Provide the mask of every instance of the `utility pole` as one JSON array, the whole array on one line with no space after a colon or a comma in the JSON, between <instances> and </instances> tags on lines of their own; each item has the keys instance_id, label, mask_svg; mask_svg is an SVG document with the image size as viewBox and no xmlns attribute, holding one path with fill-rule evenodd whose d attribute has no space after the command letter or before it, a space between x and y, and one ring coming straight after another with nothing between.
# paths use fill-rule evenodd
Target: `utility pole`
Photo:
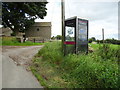
<instances>
[{"instance_id":1,"label":"utility pole","mask_svg":"<svg viewBox=\"0 0 120 90\"><path fill-rule=\"evenodd\" d=\"M61 0L61 15L62 27L62 50L64 53L64 46L65 34L65 0Z\"/></svg>"},{"instance_id":2,"label":"utility pole","mask_svg":"<svg viewBox=\"0 0 120 90\"><path fill-rule=\"evenodd\" d=\"M102 27L102 32L103 44L104 42L104 29Z\"/></svg>"}]
</instances>

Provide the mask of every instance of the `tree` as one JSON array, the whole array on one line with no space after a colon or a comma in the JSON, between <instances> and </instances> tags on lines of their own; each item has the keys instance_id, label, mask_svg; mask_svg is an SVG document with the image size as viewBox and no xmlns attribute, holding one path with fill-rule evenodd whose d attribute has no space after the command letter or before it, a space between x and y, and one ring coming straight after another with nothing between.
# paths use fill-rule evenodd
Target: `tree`
<instances>
[{"instance_id":1,"label":"tree","mask_svg":"<svg viewBox=\"0 0 120 90\"><path fill-rule=\"evenodd\" d=\"M88 39L89 43L92 43L92 39L90 39L92 38Z\"/></svg>"},{"instance_id":2,"label":"tree","mask_svg":"<svg viewBox=\"0 0 120 90\"><path fill-rule=\"evenodd\" d=\"M120 40L117 40L113 38L111 39L106 39L105 42L107 43L116 44L120 45Z\"/></svg>"},{"instance_id":3,"label":"tree","mask_svg":"<svg viewBox=\"0 0 120 90\"><path fill-rule=\"evenodd\" d=\"M91 41L96 41L95 37L90 38L93 40Z\"/></svg>"},{"instance_id":4,"label":"tree","mask_svg":"<svg viewBox=\"0 0 120 90\"><path fill-rule=\"evenodd\" d=\"M112 44L116 44L120 45L120 40L117 40L113 38L112 39L108 39L104 40L106 44L107 43ZM103 43L103 40L96 40L97 43Z\"/></svg>"},{"instance_id":5,"label":"tree","mask_svg":"<svg viewBox=\"0 0 120 90\"><path fill-rule=\"evenodd\" d=\"M53 40L56 38L54 36L50 38Z\"/></svg>"},{"instance_id":6,"label":"tree","mask_svg":"<svg viewBox=\"0 0 120 90\"><path fill-rule=\"evenodd\" d=\"M91 42L96 41L95 37L91 37L90 39L89 37L89 43L93 43Z\"/></svg>"},{"instance_id":7,"label":"tree","mask_svg":"<svg viewBox=\"0 0 120 90\"><path fill-rule=\"evenodd\" d=\"M61 35L57 35L56 38L57 40L61 40L62 38L62 36Z\"/></svg>"},{"instance_id":8,"label":"tree","mask_svg":"<svg viewBox=\"0 0 120 90\"><path fill-rule=\"evenodd\" d=\"M24 32L26 30L32 25L34 24L34 20L38 18L44 19L44 16L48 15L47 14L46 9L47 11L46 4L49 2L2 2L2 24L5 28L8 27L16 34L18 34L19 30L20 31Z\"/></svg>"}]
</instances>

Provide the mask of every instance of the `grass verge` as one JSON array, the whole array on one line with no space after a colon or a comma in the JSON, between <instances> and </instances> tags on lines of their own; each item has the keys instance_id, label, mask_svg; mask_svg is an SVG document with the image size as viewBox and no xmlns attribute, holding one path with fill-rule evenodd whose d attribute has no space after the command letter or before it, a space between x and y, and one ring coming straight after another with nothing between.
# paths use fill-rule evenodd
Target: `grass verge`
<instances>
[{"instance_id":1,"label":"grass verge","mask_svg":"<svg viewBox=\"0 0 120 90\"><path fill-rule=\"evenodd\" d=\"M48 42L50 43L46 43L44 48L41 49L35 57L31 66L31 69L34 74L40 82L44 86L48 88L117 88L119 87L118 80L118 59L120 56L116 54L120 53L120 50L118 49L111 49L111 47L106 45L105 47L101 46L94 52L87 55L83 54L75 55L76 54L71 54L64 56L63 55L61 51L61 42Z\"/></svg>"},{"instance_id":2,"label":"grass verge","mask_svg":"<svg viewBox=\"0 0 120 90\"><path fill-rule=\"evenodd\" d=\"M1 45L6 46L28 46L39 45L43 45L43 43L35 43L28 41L27 41L24 43L22 43L18 42L16 38L14 37L2 37L2 41L0 41Z\"/></svg>"}]
</instances>

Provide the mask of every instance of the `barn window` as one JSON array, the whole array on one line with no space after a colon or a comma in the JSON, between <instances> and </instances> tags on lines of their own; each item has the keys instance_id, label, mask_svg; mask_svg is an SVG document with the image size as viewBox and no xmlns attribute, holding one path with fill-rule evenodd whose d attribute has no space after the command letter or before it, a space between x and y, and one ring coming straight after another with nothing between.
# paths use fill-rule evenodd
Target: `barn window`
<instances>
[{"instance_id":1,"label":"barn window","mask_svg":"<svg viewBox=\"0 0 120 90\"><path fill-rule=\"evenodd\" d=\"M37 31L39 31L39 28L37 28Z\"/></svg>"}]
</instances>

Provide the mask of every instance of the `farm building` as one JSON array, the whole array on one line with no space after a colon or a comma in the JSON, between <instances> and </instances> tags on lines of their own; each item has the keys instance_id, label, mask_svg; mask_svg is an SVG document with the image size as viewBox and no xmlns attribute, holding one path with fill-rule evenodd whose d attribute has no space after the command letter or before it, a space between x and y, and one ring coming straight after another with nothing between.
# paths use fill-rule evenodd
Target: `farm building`
<instances>
[{"instance_id":1,"label":"farm building","mask_svg":"<svg viewBox=\"0 0 120 90\"><path fill-rule=\"evenodd\" d=\"M26 32L24 33L19 32L17 35L17 36L22 37L23 36L27 37L29 41L37 41L35 42L39 41L43 41L44 39L44 41L52 39L51 38L51 22L35 22L35 24L31 26L28 30L24 31ZM0 32L1 31L0 35L1 33L1 36L11 36L12 32L12 30L8 28L1 28Z\"/></svg>"},{"instance_id":2,"label":"farm building","mask_svg":"<svg viewBox=\"0 0 120 90\"><path fill-rule=\"evenodd\" d=\"M35 24L31 26L28 30L25 31L25 35L28 39L28 40L32 41L33 39L40 40L50 40L51 36L51 22L36 22Z\"/></svg>"},{"instance_id":3,"label":"farm building","mask_svg":"<svg viewBox=\"0 0 120 90\"><path fill-rule=\"evenodd\" d=\"M0 28L0 36L11 36L12 32L13 31L9 28Z\"/></svg>"}]
</instances>

